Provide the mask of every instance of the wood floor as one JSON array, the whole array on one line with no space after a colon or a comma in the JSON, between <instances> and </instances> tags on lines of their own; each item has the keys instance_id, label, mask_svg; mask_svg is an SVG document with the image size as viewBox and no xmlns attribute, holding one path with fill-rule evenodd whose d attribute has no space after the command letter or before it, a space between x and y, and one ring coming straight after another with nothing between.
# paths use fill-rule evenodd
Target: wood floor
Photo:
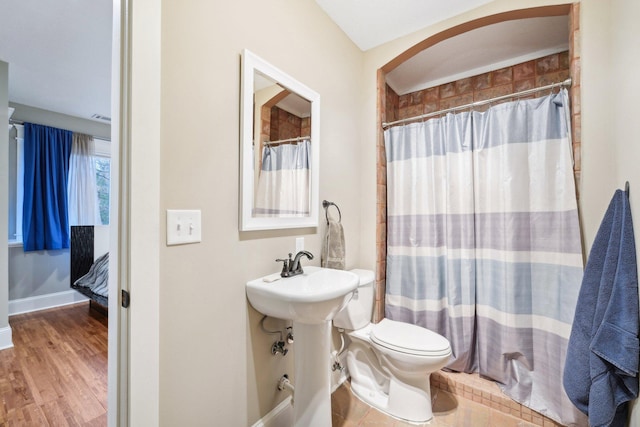
<instances>
[{"instance_id":1,"label":"wood floor","mask_svg":"<svg viewBox=\"0 0 640 427\"><path fill-rule=\"evenodd\" d=\"M11 316L9 322L12 329L14 348L0 351L0 426L107 426L107 318L89 308L88 302L69 306L31 313Z\"/></svg>"}]
</instances>

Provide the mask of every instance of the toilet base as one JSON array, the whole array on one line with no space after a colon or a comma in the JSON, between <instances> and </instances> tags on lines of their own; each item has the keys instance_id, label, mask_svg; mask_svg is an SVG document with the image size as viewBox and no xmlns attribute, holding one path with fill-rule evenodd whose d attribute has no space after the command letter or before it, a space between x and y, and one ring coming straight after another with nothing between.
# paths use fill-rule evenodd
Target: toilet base
<instances>
[{"instance_id":1,"label":"toilet base","mask_svg":"<svg viewBox=\"0 0 640 427\"><path fill-rule=\"evenodd\" d=\"M388 387L389 392L387 394L382 388L372 388L352 380L351 383L351 389L355 396L364 402L386 414L403 421L419 424L429 422L433 417L430 387L429 386L429 375L425 377L426 388L419 388L408 385L391 378Z\"/></svg>"},{"instance_id":2,"label":"toilet base","mask_svg":"<svg viewBox=\"0 0 640 427\"><path fill-rule=\"evenodd\" d=\"M360 355L356 358L354 352L350 352L347 356L347 363L351 377L351 389L354 395L364 402L382 412L400 420L415 423L427 423L434 417L431 405L431 389L429 385L430 374L426 373L418 378L414 377L412 381L407 378L401 379L384 374L384 369L380 369L379 365L372 363L371 358L364 356L372 353L356 351Z\"/></svg>"},{"instance_id":3,"label":"toilet base","mask_svg":"<svg viewBox=\"0 0 640 427\"><path fill-rule=\"evenodd\" d=\"M347 365L351 379L351 389L358 398L373 407L395 418L412 423L425 423L433 419L430 385L430 371L409 372L391 368L388 357L378 354L367 343L352 336L353 340L348 349L347 358Z\"/></svg>"},{"instance_id":4,"label":"toilet base","mask_svg":"<svg viewBox=\"0 0 640 427\"><path fill-rule=\"evenodd\" d=\"M374 327L370 324L358 330L350 331L349 336L351 340L347 354L347 365L351 379L351 388L355 395L369 405L395 418L412 423L427 423L433 418L430 383L430 374L445 366L451 354L449 343L444 337L419 327L385 320L383 331L387 339L383 342L392 346L391 348L371 339ZM401 340L398 344L394 344L394 330L400 335L407 336L407 330L412 334L422 335L426 342L436 341L435 350L426 356L422 350L414 350ZM407 351L397 351L398 346Z\"/></svg>"}]
</instances>

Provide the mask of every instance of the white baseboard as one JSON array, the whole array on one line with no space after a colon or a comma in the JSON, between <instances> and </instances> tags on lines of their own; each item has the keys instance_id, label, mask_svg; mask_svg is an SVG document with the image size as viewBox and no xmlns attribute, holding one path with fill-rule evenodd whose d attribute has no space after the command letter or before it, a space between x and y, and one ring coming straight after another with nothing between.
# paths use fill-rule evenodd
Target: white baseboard
<instances>
[{"instance_id":1,"label":"white baseboard","mask_svg":"<svg viewBox=\"0 0 640 427\"><path fill-rule=\"evenodd\" d=\"M2 350L13 347L12 336L12 330L10 326L8 326L4 328L0 328L0 350Z\"/></svg>"},{"instance_id":2,"label":"white baseboard","mask_svg":"<svg viewBox=\"0 0 640 427\"><path fill-rule=\"evenodd\" d=\"M57 307L87 301L88 298L76 291L72 289L72 290L37 296L19 299L11 300L8 303L8 308L9 316Z\"/></svg>"},{"instance_id":3,"label":"white baseboard","mask_svg":"<svg viewBox=\"0 0 640 427\"><path fill-rule=\"evenodd\" d=\"M272 410L262 418L252 425L252 427L291 427L293 424L293 408L291 404L292 397L289 396Z\"/></svg>"}]
</instances>

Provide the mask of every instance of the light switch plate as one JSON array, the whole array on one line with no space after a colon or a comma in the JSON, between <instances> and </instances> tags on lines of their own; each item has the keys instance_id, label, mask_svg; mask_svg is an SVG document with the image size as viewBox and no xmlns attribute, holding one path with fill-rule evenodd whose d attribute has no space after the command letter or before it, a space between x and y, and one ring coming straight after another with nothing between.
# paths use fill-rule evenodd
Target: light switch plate
<instances>
[{"instance_id":1,"label":"light switch plate","mask_svg":"<svg viewBox=\"0 0 640 427\"><path fill-rule=\"evenodd\" d=\"M201 210L167 210L167 245L176 245L201 242Z\"/></svg>"}]
</instances>

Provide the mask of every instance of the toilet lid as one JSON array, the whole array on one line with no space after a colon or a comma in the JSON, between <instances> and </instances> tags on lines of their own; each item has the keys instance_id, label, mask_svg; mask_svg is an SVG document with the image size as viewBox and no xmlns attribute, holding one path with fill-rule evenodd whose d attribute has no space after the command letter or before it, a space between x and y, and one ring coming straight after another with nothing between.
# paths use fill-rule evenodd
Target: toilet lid
<instances>
[{"instance_id":1,"label":"toilet lid","mask_svg":"<svg viewBox=\"0 0 640 427\"><path fill-rule=\"evenodd\" d=\"M442 356L450 354L451 350L449 341L444 337L430 330L419 326L387 319L384 319L377 324L373 325L370 336L372 341L377 344L399 352L428 356Z\"/></svg>"}]
</instances>

